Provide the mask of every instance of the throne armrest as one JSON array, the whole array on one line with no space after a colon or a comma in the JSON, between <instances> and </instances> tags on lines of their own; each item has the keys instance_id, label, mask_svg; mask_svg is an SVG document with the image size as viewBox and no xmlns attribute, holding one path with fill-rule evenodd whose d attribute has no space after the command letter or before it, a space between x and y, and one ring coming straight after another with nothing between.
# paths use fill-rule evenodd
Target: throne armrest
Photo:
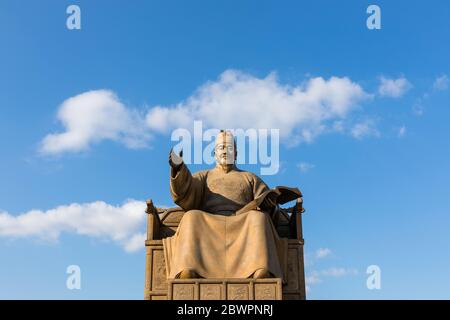
<instances>
[{"instance_id":1,"label":"throne armrest","mask_svg":"<svg viewBox=\"0 0 450 320\"><path fill-rule=\"evenodd\" d=\"M165 238L174 234L178 226L185 211L181 207L163 208L159 208L155 207L151 199L147 200L147 206L146 210L147 216L147 241L158 240Z\"/></svg>"},{"instance_id":2,"label":"throne armrest","mask_svg":"<svg viewBox=\"0 0 450 320\"><path fill-rule=\"evenodd\" d=\"M147 216L147 240L154 240L159 239L160 235L160 231L161 223L158 212L157 208L154 205L152 200L148 199L146 202L147 206L146 210Z\"/></svg>"},{"instance_id":3,"label":"throne armrest","mask_svg":"<svg viewBox=\"0 0 450 320\"><path fill-rule=\"evenodd\" d=\"M300 241L303 241L302 223L302 213L306 211L303 207L303 201L302 197L301 197L296 200L296 204L291 208L292 212L289 221L290 232L292 236L292 238L296 239Z\"/></svg>"}]
</instances>

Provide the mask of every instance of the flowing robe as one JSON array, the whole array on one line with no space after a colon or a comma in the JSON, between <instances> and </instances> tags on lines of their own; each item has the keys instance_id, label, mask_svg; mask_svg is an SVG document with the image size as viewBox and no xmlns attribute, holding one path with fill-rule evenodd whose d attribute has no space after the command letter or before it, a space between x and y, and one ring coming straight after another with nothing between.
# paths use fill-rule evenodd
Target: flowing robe
<instances>
[{"instance_id":1,"label":"flowing robe","mask_svg":"<svg viewBox=\"0 0 450 320\"><path fill-rule=\"evenodd\" d=\"M283 278L286 273L287 249L287 239L279 237L269 215L261 210L251 210L235 215L237 211L266 191L268 187L261 179L252 173L233 168L229 173L217 168L198 172L192 175L186 166L182 164L175 176L171 175L170 184L170 191L175 203L186 211L174 236L163 239L167 275L169 279L177 278L183 269L191 269L204 278L249 278L257 269L266 268L275 277Z\"/></svg>"}]
</instances>

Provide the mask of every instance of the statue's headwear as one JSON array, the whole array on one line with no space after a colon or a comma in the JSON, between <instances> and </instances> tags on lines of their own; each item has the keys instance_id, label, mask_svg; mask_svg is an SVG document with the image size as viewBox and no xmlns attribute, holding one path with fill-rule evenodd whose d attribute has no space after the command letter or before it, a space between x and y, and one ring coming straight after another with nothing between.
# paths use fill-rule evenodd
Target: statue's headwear
<instances>
[{"instance_id":1,"label":"statue's headwear","mask_svg":"<svg viewBox=\"0 0 450 320\"><path fill-rule=\"evenodd\" d=\"M219 130L221 131L217 134L215 143L216 147L217 145L226 143L228 145L232 144L236 150L236 142L232 133L230 132L232 131L223 130Z\"/></svg>"}]
</instances>

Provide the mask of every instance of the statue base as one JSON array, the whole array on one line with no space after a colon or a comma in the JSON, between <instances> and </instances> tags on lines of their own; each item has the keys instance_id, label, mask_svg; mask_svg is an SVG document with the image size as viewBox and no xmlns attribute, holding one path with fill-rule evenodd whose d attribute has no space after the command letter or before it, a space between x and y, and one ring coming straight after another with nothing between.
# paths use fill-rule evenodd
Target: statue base
<instances>
[{"instance_id":1,"label":"statue base","mask_svg":"<svg viewBox=\"0 0 450 320\"><path fill-rule=\"evenodd\" d=\"M269 278L267 279L180 279L168 280L168 299L171 300L282 300L282 283L280 278Z\"/></svg>"}]
</instances>

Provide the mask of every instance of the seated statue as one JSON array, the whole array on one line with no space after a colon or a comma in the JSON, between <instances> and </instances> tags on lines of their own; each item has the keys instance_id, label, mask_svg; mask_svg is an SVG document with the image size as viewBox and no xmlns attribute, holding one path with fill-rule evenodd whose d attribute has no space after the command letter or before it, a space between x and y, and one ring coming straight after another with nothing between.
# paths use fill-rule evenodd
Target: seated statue
<instances>
[{"instance_id":1,"label":"seated statue","mask_svg":"<svg viewBox=\"0 0 450 320\"><path fill-rule=\"evenodd\" d=\"M235 164L237 153L235 140L231 132L221 130L216 139L214 153L216 164L215 168L192 174L182 160L182 151L178 155L171 150L169 160L171 168L170 189L174 202L182 208L185 212L176 232L172 237L164 238L163 243L167 275L169 279L208 278L267 278L271 277L285 279L287 263L287 239L279 237L271 218L270 214L277 205L276 196L260 178L252 173L238 169Z\"/></svg>"}]
</instances>

